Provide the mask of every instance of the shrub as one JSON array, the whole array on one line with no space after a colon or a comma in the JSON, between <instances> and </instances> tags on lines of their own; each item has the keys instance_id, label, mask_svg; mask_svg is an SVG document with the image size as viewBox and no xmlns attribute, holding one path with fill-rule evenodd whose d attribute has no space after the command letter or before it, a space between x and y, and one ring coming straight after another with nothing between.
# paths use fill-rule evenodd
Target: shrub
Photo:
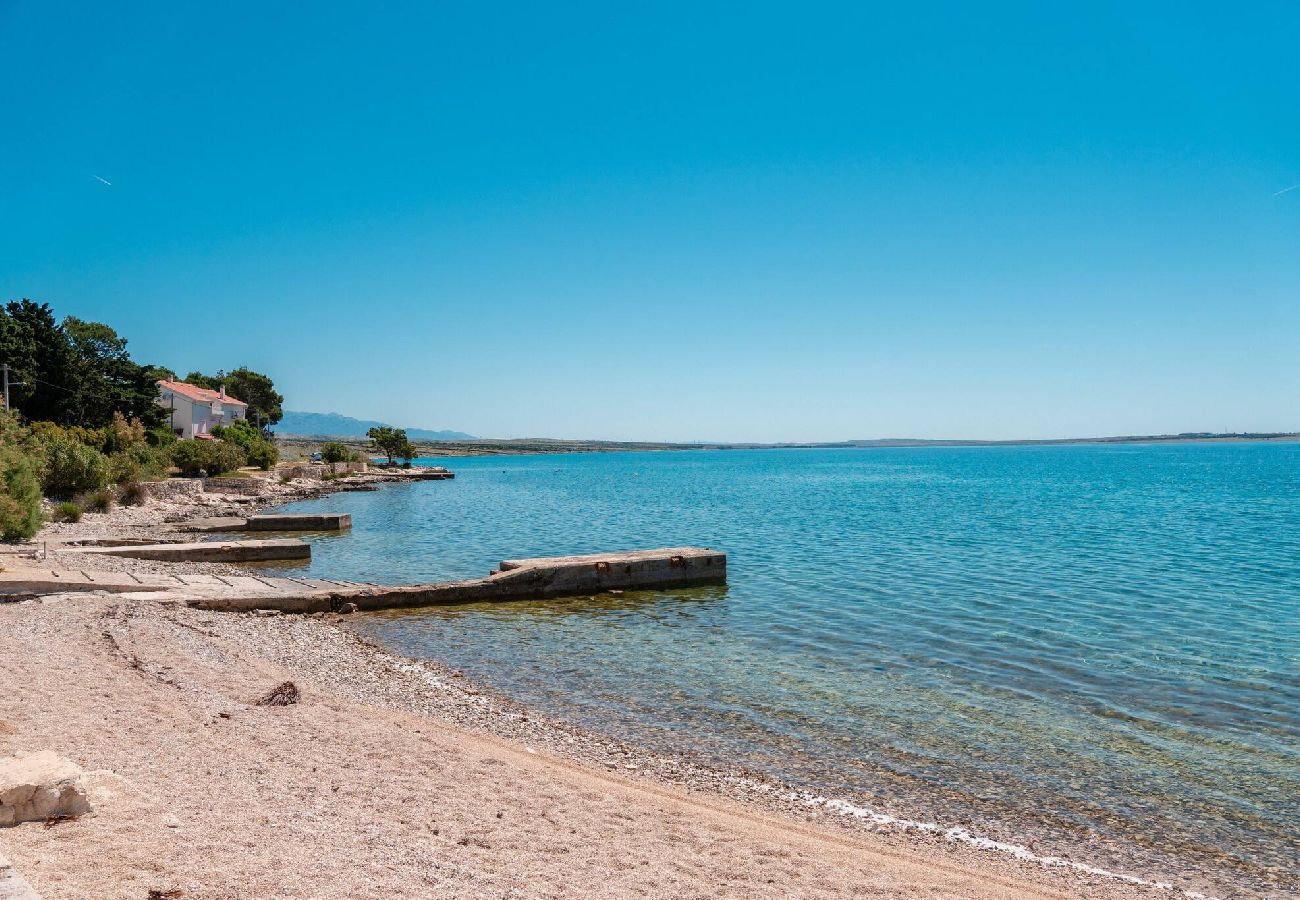
<instances>
[{"instance_id":1,"label":"shrub","mask_svg":"<svg viewBox=\"0 0 1300 900\"><path fill-rule=\"evenodd\" d=\"M114 411L111 424L104 429L104 441L103 448L105 452L114 452L126 450L136 446L146 444L146 432L144 424L137 417L128 421L120 411Z\"/></svg>"},{"instance_id":2,"label":"shrub","mask_svg":"<svg viewBox=\"0 0 1300 900\"><path fill-rule=\"evenodd\" d=\"M80 521L83 515L83 510L78 504L72 501L65 501L58 504L55 510L55 517L60 521L76 523Z\"/></svg>"},{"instance_id":3,"label":"shrub","mask_svg":"<svg viewBox=\"0 0 1300 900\"><path fill-rule=\"evenodd\" d=\"M236 445L243 451L249 464L255 465L268 472L278 459L278 450L265 434L245 420L237 419L229 426L219 426L213 429L213 434L223 441Z\"/></svg>"},{"instance_id":4,"label":"shrub","mask_svg":"<svg viewBox=\"0 0 1300 900\"><path fill-rule=\"evenodd\" d=\"M107 429L96 429L79 426L63 426L47 421L39 421L31 424L30 429L35 438L44 444L63 440L75 442L96 450L102 450L106 444L107 436Z\"/></svg>"},{"instance_id":5,"label":"shrub","mask_svg":"<svg viewBox=\"0 0 1300 900\"><path fill-rule=\"evenodd\" d=\"M35 463L31 456L19 452L11 446L0 447L0 537L6 540L21 540L30 538L38 531L42 522L41 499L41 488Z\"/></svg>"},{"instance_id":6,"label":"shrub","mask_svg":"<svg viewBox=\"0 0 1300 900\"><path fill-rule=\"evenodd\" d=\"M64 435L49 434L41 439L45 450L44 488L48 495L58 498L66 498L80 492L93 491L103 487L108 483L108 459L98 451Z\"/></svg>"},{"instance_id":7,"label":"shrub","mask_svg":"<svg viewBox=\"0 0 1300 900\"><path fill-rule=\"evenodd\" d=\"M171 449L172 463L181 470L182 474L193 477L203 472L210 476L214 476L233 471L246 464L246 455L236 444L223 440L211 440L207 441L190 439L176 442Z\"/></svg>"},{"instance_id":8,"label":"shrub","mask_svg":"<svg viewBox=\"0 0 1300 900\"><path fill-rule=\"evenodd\" d=\"M81 506L92 511L102 513L108 512L116 504L116 495L111 491L102 489L86 495L81 498Z\"/></svg>"},{"instance_id":9,"label":"shrub","mask_svg":"<svg viewBox=\"0 0 1300 900\"><path fill-rule=\"evenodd\" d=\"M123 484L145 480L159 480L166 476L169 463L169 454L167 450L141 443L108 455L108 473L110 483Z\"/></svg>"},{"instance_id":10,"label":"shrub","mask_svg":"<svg viewBox=\"0 0 1300 900\"><path fill-rule=\"evenodd\" d=\"M176 441L170 448L172 462L185 476L192 477L198 476L201 471L208 472L214 455L212 449L214 442L190 439Z\"/></svg>"},{"instance_id":11,"label":"shrub","mask_svg":"<svg viewBox=\"0 0 1300 900\"><path fill-rule=\"evenodd\" d=\"M327 442L321 446L320 450L321 458L324 463L334 463L347 461L349 457L349 452L346 446L339 442Z\"/></svg>"},{"instance_id":12,"label":"shrub","mask_svg":"<svg viewBox=\"0 0 1300 900\"><path fill-rule=\"evenodd\" d=\"M279 454L277 448L270 442L264 440L253 445L246 451L248 464L255 465L263 471L268 471L278 462Z\"/></svg>"},{"instance_id":13,"label":"shrub","mask_svg":"<svg viewBox=\"0 0 1300 900\"><path fill-rule=\"evenodd\" d=\"M118 502L125 506L134 506L141 505L148 499L148 493L144 486L138 482L133 481L122 486L118 495Z\"/></svg>"},{"instance_id":14,"label":"shrub","mask_svg":"<svg viewBox=\"0 0 1300 900\"><path fill-rule=\"evenodd\" d=\"M210 476L215 476L234 471L247 464L247 458L243 450L235 444L222 440L209 442L213 448L211 459L211 464L207 471Z\"/></svg>"}]
</instances>

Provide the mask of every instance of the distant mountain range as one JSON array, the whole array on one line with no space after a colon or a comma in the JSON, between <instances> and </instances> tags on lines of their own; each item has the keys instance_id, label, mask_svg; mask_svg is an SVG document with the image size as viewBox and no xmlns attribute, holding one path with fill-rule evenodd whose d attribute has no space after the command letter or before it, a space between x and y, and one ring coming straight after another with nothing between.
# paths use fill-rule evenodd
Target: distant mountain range
<instances>
[{"instance_id":1,"label":"distant mountain range","mask_svg":"<svg viewBox=\"0 0 1300 900\"><path fill-rule=\"evenodd\" d=\"M319 413L286 410L275 429L277 434L286 435L355 438L364 438L371 427L392 427L387 423L369 420L361 420L335 413ZM408 438L414 441L443 441L471 440L475 437L463 432L448 430L433 430L414 428L406 428Z\"/></svg>"}]
</instances>

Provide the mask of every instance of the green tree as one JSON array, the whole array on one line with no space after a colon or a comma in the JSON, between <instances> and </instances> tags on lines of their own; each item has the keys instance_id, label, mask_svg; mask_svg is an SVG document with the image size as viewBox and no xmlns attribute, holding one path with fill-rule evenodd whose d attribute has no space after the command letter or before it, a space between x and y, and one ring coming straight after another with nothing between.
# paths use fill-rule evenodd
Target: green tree
<instances>
[{"instance_id":1,"label":"green tree","mask_svg":"<svg viewBox=\"0 0 1300 900\"><path fill-rule=\"evenodd\" d=\"M0 313L0 362L10 365L11 402L29 421L44 420L65 424L77 424L79 388L73 351L66 336L57 323L50 306L24 299L7 303Z\"/></svg>"},{"instance_id":2,"label":"green tree","mask_svg":"<svg viewBox=\"0 0 1300 900\"><path fill-rule=\"evenodd\" d=\"M369 428L367 435L371 442L373 448L387 457L388 465L393 465L395 458L401 458L409 461L415 454L414 445L409 441L405 430L386 426Z\"/></svg>"},{"instance_id":3,"label":"green tree","mask_svg":"<svg viewBox=\"0 0 1300 900\"><path fill-rule=\"evenodd\" d=\"M146 428L162 424L164 413L157 403L157 387L150 368L138 364L131 359L126 349L127 343L111 326L70 316L64 319L61 327L73 352L73 365L78 387L76 396L77 423L93 427L111 424L115 413L142 421Z\"/></svg>"},{"instance_id":4,"label":"green tree","mask_svg":"<svg viewBox=\"0 0 1300 900\"><path fill-rule=\"evenodd\" d=\"M267 438L265 434L243 419L237 419L229 426L218 426L213 429L213 434L222 440L236 444L245 454L249 464L255 465L264 470L270 470L278 460L278 451L273 442Z\"/></svg>"},{"instance_id":5,"label":"green tree","mask_svg":"<svg viewBox=\"0 0 1300 900\"><path fill-rule=\"evenodd\" d=\"M339 442L327 442L321 446L320 450L322 461L326 463L334 463L348 461L350 455L346 446Z\"/></svg>"}]
</instances>

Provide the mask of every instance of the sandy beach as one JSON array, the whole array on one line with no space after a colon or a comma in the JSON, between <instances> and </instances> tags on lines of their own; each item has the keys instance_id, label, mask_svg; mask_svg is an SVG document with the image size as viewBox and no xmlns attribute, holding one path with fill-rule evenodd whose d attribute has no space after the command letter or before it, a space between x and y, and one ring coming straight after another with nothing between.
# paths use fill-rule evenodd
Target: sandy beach
<instances>
[{"instance_id":1,"label":"sandy beach","mask_svg":"<svg viewBox=\"0 0 1300 900\"><path fill-rule=\"evenodd\" d=\"M344 615L267 616L199 611L174 602L77 592L0 604L0 676L13 688L0 696L0 752L54 750L91 772L93 813L58 824L29 823L0 832L0 849L44 898L696 896L1061 897L1170 896L1170 892L1029 862L916 831L875 830L747 781L736 773L645 753L540 717L447 669L394 656L355 634ZM166 533L171 521L251 505L243 499L207 497L198 508L187 502L155 502L48 528L45 539ZM150 571L222 571L216 564L176 564L116 559L101 564ZM281 707L258 700L287 680L297 685L301 700ZM260 505L330 486L282 486ZM56 550L45 564L68 565Z\"/></svg>"}]
</instances>

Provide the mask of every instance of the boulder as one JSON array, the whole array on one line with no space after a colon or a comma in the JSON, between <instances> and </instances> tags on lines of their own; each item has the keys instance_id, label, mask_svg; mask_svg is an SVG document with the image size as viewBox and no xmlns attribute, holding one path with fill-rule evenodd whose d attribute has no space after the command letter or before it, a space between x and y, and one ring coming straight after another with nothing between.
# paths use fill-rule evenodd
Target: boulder
<instances>
[{"instance_id":1,"label":"boulder","mask_svg":"<svg viewBox=\"0 0 1300 900\"><path fill-rule=\"evenodd\" d=\"M83 815L91 810L81 768L68 759L50 751L38 751L0 759L0 827L12 826L25 821L41 821L54 817Z\"/></svg>"}]
</instances>

